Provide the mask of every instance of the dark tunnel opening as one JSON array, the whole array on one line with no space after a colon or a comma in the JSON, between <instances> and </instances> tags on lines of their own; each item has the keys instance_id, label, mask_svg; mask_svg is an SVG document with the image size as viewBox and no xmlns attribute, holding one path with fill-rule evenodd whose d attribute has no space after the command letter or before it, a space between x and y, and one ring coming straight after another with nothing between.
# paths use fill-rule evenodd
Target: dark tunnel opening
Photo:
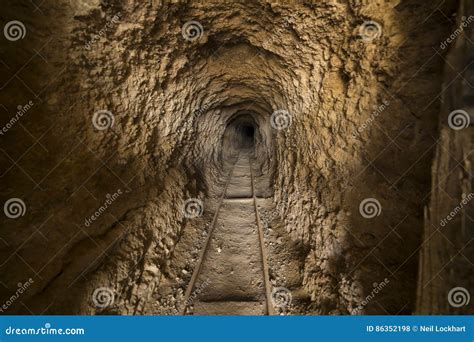
<instances>
[{"instance_id":1,"label":"dark tunnel opening","mask_svg":"<svg viewBox=\"0 0 474 342\"><path fill-rule=\"evenodd\" d=\"M258 125L252 115L248 114L241 114L229 121L224 132L222 140L222 156L224 162L233 160L235 158L240 154L247 154L253 157L256 157L256 150L261 139Z\"/></svg>"},{"instance_id":2,"label":"dark tunnel opening","mask_svg":"<svg viewBox=\"0 0 474 342\"><path fill-rule=\"evenodd\" d=\"M256 194L266 197L273 195L273 184L275 173L274 146L272 133L270 124L268 121L270 115L263 114L249 109L243 110L235 109L225 114L222 127L220 126L219 138L215 140L215 144L212 150L212 159L215 163L207 164L203 164L204 175L206 173L205 188L205 192L211 196L218 196L221 192L221 187L227 180L231 172L239 159L246 161L238 167L248 174L250 166L254 173L255 186Z\"/></svg>"},{"instance_id":3,"label":"dark tunnel opening","mask_svg":"<svg viewBox=\"0 0 474 342\"><path fill-rule=\"evenodd\" d=\"M246 124L242 124L244 125L239 125L237 128L237 133L238 133L236 138L237 140L236 142L241 150L252 150L255 146L255 140L254 142L255 134L255 130L254 126Z\"/></svg>"}]
</instances>

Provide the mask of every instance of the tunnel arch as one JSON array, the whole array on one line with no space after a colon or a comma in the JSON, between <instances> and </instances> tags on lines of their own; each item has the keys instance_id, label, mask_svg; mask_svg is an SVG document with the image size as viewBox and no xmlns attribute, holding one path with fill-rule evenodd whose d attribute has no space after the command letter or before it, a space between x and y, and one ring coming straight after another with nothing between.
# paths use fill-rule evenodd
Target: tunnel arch
<instances>
[{"instance_id":1,"label":"tunnel arch","mask_svg":"<svg viewBox=\"0 0 474 342\"><path fill-rule=\"evenodd\" d=\"M255 150L259 142L261 142L261 135L259 130L259 126L251 114L247 113L235 116L227 122L226 126L221 139L222 150L221 151L222 155L221 159L223 163L233 159L239 153L245 153L255 157Z\"/></svg>"},{"instance_id":2,"label":"tunnel arch","mask_svg":"<svg viewBox=\"0 0 474 342\"><path fill-rule=\"evenodd\" d=\"M389 270L400 279L365 309L371 314L383 312L382 307L395 311L413 309L418 261L413 253L423 236L423 213L427 202L418 195L430 192L430 181L422 176L430 173L433 138L438 135L439 101L430 102L439 95L445 58L418 58L432 55L432 46L425 41L440 42L451 33L451 15L462 15L454 1L447 1L431 16L431 5L413 7L409 0L394 6L387 1L375 6L345 1L319 1L290 4L282 2L122 2L57 0L58 5L48 7L48 16L32 16L12 8L12 15L35 26L25 44L8 44L2 57L7 65L29 64L31 89L41 89L41 104L32 108L40 114L23 117L25 126L8 132L13 135L4 149L12 156L22 152L31 139L28 131L48 146L47 159L38 143L20 162L24 173L8 172L6 193L17 196L25 192L31 205L52 199L43 210L28 209L28 215L8 222L26 233L14 234L17 229L5 229L3 236L11 247L23 246L25 234L34 233L33 224L44 221L44 232L58 237L46 250L43 239L34 237L20 250L25 263L18 263L15 256L2 268L4 296L30 273L29 263L42 274L22 300L34 312L62 313L72 310L94 313L112 313L91 305L92 287L108 286L116 291L114 313L162 313L179 303L181 282L187 281L198 246L193 245L207 226L185 216L182 204L189 199L202 199L205 215L209 214L222 190L227 173L221 162L222 148L221 139L231 118L250 111L258 127L263 142L254 141L265 153L255 169L257 187L268 174L274 189L269 235L276 255L286 255L272 270L275 284L309 296L302 312L338 314L352 312ZM110 192L126 185L127 190L87 232L98 245L75 231ZM3 104L12 109L32 95L21 82L12 82ZM27 60L27 51L53 31L59 35L40 52L45 58L54 57L47 67L43 59ZM357 24L373 19L383 24L380 37L369 42L361 37ZM381 215L370 220L360 215L359 205L364 198L377 198L383 208ZM292 124L282 131L271 127L269 119L274 111L284 110L292 115ZM113 126L103 131L91 124L91 115L97 110L111 111ZM182 37L181 27L191 19L200 23L205 31L192 42ZM121 17L89 50L93 31L120 11ZM298 246L297 264L291 263L283 246ZM51 193L31 191L30 181L36 181ZM189 236L190 254L180 253L180 244ZM428 300L438 293L434 281L425 291ZM395 225L401 238L380 240L392 232ZM374 109L390 99L374 123ZM434 202L431 222L442 213ZM41 250L46 261L58 259L44 266L36 251ZM362 258L366 251L374 249L377 258ZM103 246L113 238L114 243L103 257ZM420 275L433 269L423 261ZM420 25L419 17L430 14L430 19ZM366 122L373 123L360 132L356 130ZM45 132L52 124L63 129ZM397 90L397 96L390 97L387 89ZM25 0L5 0L10 3L30 2ZM58 21L48 26L52 14ZM179 262L169 267L174 255ZM43 75L55 77L45 82ZM1 254L10 247L2 245Z\"/></svg>"}]
</instances>

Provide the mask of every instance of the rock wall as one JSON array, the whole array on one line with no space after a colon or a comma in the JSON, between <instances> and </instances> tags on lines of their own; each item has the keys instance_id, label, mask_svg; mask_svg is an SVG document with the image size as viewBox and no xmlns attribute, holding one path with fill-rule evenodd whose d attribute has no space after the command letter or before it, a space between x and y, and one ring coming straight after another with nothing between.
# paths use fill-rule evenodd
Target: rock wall
<instances>
[{"instance_id":1,"label":"rock wall","mask_svg":"<svg viewBox=\"0 0 474 342\"><path fill-rule=\"evenodd\" d=\"M440 119L440 135L432 170L432 189L429 206L425 209L425 226L420 258L417 304L417 312L421 314L473 314L474 305L470 300L470 293L473 287L472 269L474 258L473 234L472 230L474 214L472 199L474 199L472 172L473 168L472 143L473 101L472 80L474 80L474 72L471 66L474 51L470 42L474 37L474 30L470 26L474 21L474 16L470 15L474 10L472 3L468 1L461 1L457 15L456 25L450 38L451 42L444 75L442 103ZM443 44L448 45L449 40Z\"/></svg>"},{"instance_id":2,"label":"rock wall","mask_svg":"<svg viewBox=\"0 0 474 342\"><path fill-rule=\"evenodd\" d=\"M423 208L429 197L431 163L436 146L444 54L433 49L450 34L457 1L444 1L440 6L422 0L362 1L253 2L81 1L46 1L37 8L32 2L8 0L1 21L21 20L26 26L26 37L19 41L2 40L2 88L0 99L8 122L17 107L33 100L34 106L2 137L2 201L17 197L25 201L26 214L16 219L2 217L0 250L1 298L10 298L17 286L31 278L35 281L7 313L160 314L177 313L182 294L165 292L170 288L184 288L191 269L178 270L193 253L179 246L184 231L188 231L198 246L214 207L204 207L204 215L191 221L182 209L186 200L217 197L225 176L222 137L232 117L249 112L258 124L261 174L270 175L271 186L265 188L274 209L269 224L286 246L272 252L291 250L280 265L278 255L272 255L272 279L289 289L303 301L291 313L332 314L384 314L411 313L415 306L417 259L423 228ZM378 285L385 284L375 300L366 300ZM166 305L154 305L166 296Z\"/></svg>"}]
</instances>

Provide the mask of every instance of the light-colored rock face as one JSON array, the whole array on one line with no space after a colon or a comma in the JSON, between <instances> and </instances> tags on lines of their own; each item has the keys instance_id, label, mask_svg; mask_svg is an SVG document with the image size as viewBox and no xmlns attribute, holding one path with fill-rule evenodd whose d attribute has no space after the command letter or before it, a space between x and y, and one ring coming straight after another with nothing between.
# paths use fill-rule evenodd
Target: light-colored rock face
<instances>
[{"instance_id":1,"label":"light-colored rock face","mask_svg":"<svg viewBox=\"0 0 474 342\"><path fill-rule=\"evenodd\" d=\"M425 1L318 1L294 4L261 1L236 3L220 1L188 4L133 1L45 1L35 16L28 15L36 9L23 0L29 11L19 12L17 3L3 17L9 20L21 12L29 33L21 43L6 42L3 57L6 79L14 78L0 96L8 111L32 98L35 105L19 124L2 136L4 185L1 198L21 197L25 201L28 213L16 220L6 219L0 229L5 246L0 245L1 298L9 298L17 285L32 277L35 282L9 312L60 313L174 314L180 311L185 290L236 150L253 149L257 183L266 230L272 285L289 288L295 298L287 314L411 313L415 302L417 251L421 239L423 206L429 193L429 172L437 134L436 129L443 60L433 49L450 34L450 17L455 11L457 1L444 1L440 8ZM183 203L193 197L204 203L204 215L190 219L183 214ZM359 206L372 198L380 215L365 214ZM381 283L386 284L373 302L365 299ZM107 306L96 303L100 290L110 300ZM12 74L28 61L28 67L16 79Z\"/></svg>"}]
</instances>

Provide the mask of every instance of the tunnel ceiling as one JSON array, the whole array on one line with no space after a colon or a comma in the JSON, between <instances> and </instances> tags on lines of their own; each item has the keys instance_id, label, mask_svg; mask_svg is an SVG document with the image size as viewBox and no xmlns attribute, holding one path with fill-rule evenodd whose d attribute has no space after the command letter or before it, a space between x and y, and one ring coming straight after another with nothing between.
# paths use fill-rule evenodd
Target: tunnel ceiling
<instances>
[{"instance_id":1,"label":"tunnel ceiling","mask_svg":"<svg viewBox=\"0 0 474 342\"><path fill-rule=\"evenodd\" d=\"M288 250L273 244L279 254L272 275L274 282L301 292L304 305L295 309L295 313L338 314L355 312L361 300L383 279L396 277L389 294L380 297L380 304L392 313L413 311L417 257L410 257L421 239L423 198L428 192L430 168L440 103L433 100L440 92L443 62L440 56L431 59L433 46L450 34L448 17L455 12L455 1L444 1L439 10L425 1L371 1L363 5L356 1L322 1L291 4L272 2L238 2L174 3L154 1L45 1L42 12L23 20L34 27L21 47L9 44L1 56L13 71L35 48L48 62L36 57L24 79L37 93L35 112L23 125L42 142L27 152L20 163L25 172L6 173L7 196L27 196L29 215L11 224L1 237L21 250L13 263L3 263L1 272L11 274L4 282L11 287L32 274L36 280L24 301L31 310L58 313L174 313L191 270L184 257L195 260L198 246L191 246L189 253L176 247L185 230L199 240L226 176L227 135L234 141L243 138L235 124L239 119L254 128L255 172L265 185L258 191L273 207L269 220L277 241L285 241ZM188 198L211 199L202 217L190 222L182 215L181 204ZM100 286L113 288L116 295L114 306L104 311L91 303L90 295ZM364 198L377 198L384 214L369 221L359 215L359 205ZM6 152L26 151L31 143L20 129L11 132ZM119 198L92 225L83 223L111 195L121 190ZM5 103L20 104L33 95L18 81ZM107 111L103 122L92 122L97 111ZM370 314L383 312L374 302L367 310ZM40 225L42 234L25 240ZM20 5L10 1L13 12ZM371 250L375 258L363 258ZM395 229L395 234L379 242ZM3 165L12 164L6 156ZM15 310L26 311L20 304Z\"/></svg>"}]
</instances>

